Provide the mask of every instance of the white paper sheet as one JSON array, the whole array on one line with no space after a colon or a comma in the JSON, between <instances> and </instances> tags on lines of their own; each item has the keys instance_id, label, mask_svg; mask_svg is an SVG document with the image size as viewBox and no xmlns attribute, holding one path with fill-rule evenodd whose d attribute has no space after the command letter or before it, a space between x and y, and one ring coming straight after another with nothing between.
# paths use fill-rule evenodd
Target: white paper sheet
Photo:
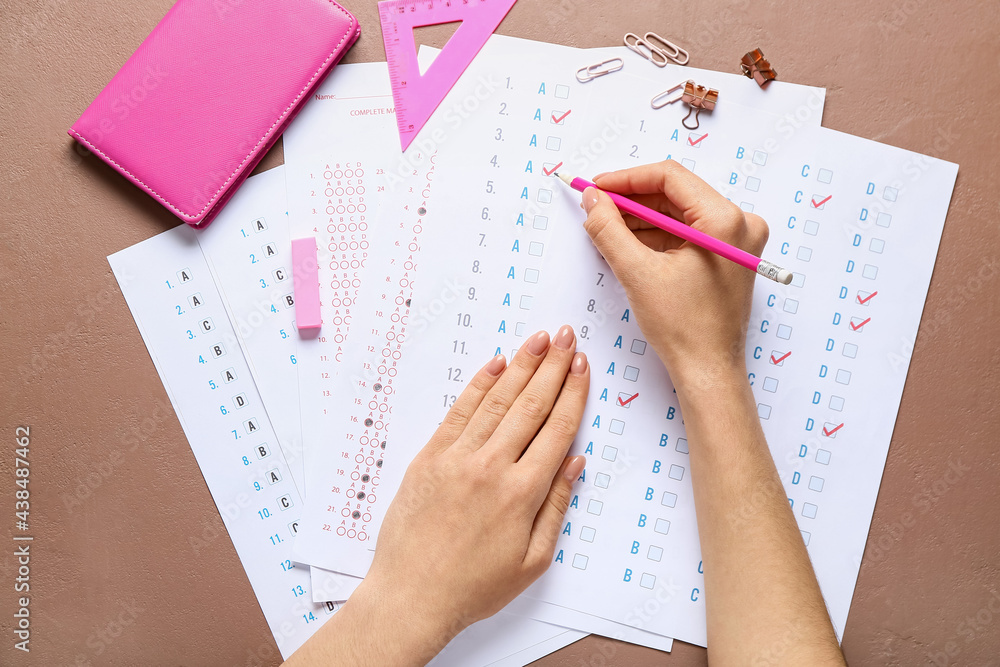
<instances>
[{"instance_id":1,"label":"white paper sheet","mask_svg":"<svg viewBox=\"0 0 1000 667\"><path fill-rule=\"evenodd\" d=\"M193 230L183 225L110 256L109 261L186 435L283 657L289 657L338 607L334 605L312 603L308 571L292 562L291 547L302 505L224 305ZM243 188L253 188L251 178Z\"/></svg>"},{"instance_id":2,"label":"white paper sheet","mask_svg":"<svg viewBox=\"0 0 1000 667\"><path fill-rule=\"evenodd\" d=\"M624 312L621 292L580 228L579 197L538 173L539 162L547 171L559 163L586 173L670 156L683 162L748 211L751 207L771 221L772 239L766 255L796 271L797 286L778 289L759 283L749 350L762 417L810 549L838 633L843 628L905 374L908 348L899 344L915 334L955 174L954 165L805 125L818 122L820 110L779 118L721 103L694 134L680 127L681 114L651 112L647 100L614 93L614 74L580 88L566 66L552 79L544 59L526 65L515 48L501 57L511 75L489 69L491 45L466 78L493 74L502 96L489 98L456 129L462 150L440 141L433 210L420 244L419 275L409 314L408 345L400 344L392 423L406 423L405 439L375 422L383 407L363 409L357 433L390 441L383 470L371 520L361 517L368 540L376 534L379 515L411 456L431 432L462 384L454 370L467 377L497 349L508 354L535 328L575 323L596 370L588 419L578 451L595 441L587 473L567 521L595 541L585 543L573 528L562 541L561 557L530 594L623 623L704 644L704 612L698 550L679 412L665 375ZM323 566L363 575L356 559L365 552L356 541L350 550L331 548ZM501 103L517 114L537 95L539 116L503 118ZM643 400L626 408L611 404L634 385ZM468 81L457 86L449 100L469 100L476 90ZM858 441L861 433L867 448L835 449L836 439ZM372 380L358 372L355 388L370 391ZM337 507L359 507L354 498L336 499ZM777 366L788 350L801 362ZM635 612L649 604L657 609L640 619ZM361 348L361 363L379 364ZM320 533L308 520L302 536ZM607 349L621 332L624 347ZM602 368L605 358L616 360L616 369ZM807 94L800 107L816 106ZM606 387L608 400L595 407ZM741 112L729 123L727 110ZM918 230L904 237L901 226ZM493 172L492 155L502 164Z\"/></svg>"}]
</instances>

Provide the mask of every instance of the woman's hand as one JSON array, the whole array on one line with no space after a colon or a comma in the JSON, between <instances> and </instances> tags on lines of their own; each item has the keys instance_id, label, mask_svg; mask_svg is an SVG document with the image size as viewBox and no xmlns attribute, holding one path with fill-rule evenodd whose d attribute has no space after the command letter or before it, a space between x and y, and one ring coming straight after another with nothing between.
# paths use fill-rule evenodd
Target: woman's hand
<instances>
[{"instance_id":1,"label":"woman's hand","mask_svg":"<svg viewBox=\"0 0 1000 667\"><path fill-rule=\"evenodd\" d=\"M565 458L582 418L589 388L590 370L585 354L575 352L576 340L572 328L565 326L551 342L546 332L537 333L521 347L508 368L503 356L496 357L475 375L427 445L412 461L381 525L373 563L367 577L341 610L287 664L425 664L464 627L498 612L549 568L573 486L585 465L584 456Z\"/></svg>"},{"instance_id":2,"label":"woman's hand","mask_svg":"<svg viewBox=\"0 0 1000 667\"><path fill-rule=\"evenodd\" d=\"M721 375L732 378L736 372L745 377L745 344L755 273L629 215L625 220L607 194L588 187L583 194L583 205L588 214L585 228L623 286L640 327L679 386L697 384ZM603 174L594 179L599 188L632 197L638 202L759 256L768 238L767 224L758 216L743 211L675 161L669 161Z\"/></svg>"}]
</instances>

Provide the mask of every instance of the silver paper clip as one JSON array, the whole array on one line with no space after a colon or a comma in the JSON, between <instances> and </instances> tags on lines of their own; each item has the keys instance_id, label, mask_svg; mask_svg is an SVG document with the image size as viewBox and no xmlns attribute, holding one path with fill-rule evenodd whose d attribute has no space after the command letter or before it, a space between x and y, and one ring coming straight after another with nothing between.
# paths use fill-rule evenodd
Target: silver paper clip
<instances>
[{"instance_id":1,"label":"silver paper clip","mask_svg":"<svg viewBox=\"0 0 1000 667\"><path fill-rule=\"evenodd\" d=\"M666 54L658 48L634 33L630 32L625 34L623 40L625 45L631 50L659 67L665 67L669 60Z\"/></svg>"},{"instance_id":2,"label":"silver paper clip","mask_svg":"<svg viewBox=\"0 0 1000 667\"><path fill-rule=\"evenodd\" d=\"M608 74L621 70L624 65L623 59L616 57L579 69L576 74L576 77L579 82L584 83Z\"/></svg>"},{"instance_id":3,"label":"silver paper clip","mask_svg":"<svg viewBox=\"0 0 1000 667\"><path fill-rule=\"evenodd\" d=\"M642 39L648 44L656 48L670 60L681 66L686 65L689 61L689 53L684 49L653 32L646 32ZM654 40L660 44L654 44Z\"/></svg>"}]
</instances>

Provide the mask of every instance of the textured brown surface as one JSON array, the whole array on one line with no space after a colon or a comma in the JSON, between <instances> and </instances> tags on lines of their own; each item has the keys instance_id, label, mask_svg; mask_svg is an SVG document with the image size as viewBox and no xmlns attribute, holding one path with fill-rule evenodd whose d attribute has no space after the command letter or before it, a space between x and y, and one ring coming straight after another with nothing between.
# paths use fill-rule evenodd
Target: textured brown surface
<instances>
[{"instance_id":1,"label":"textured brown surface","mask_svg":"<svg viewBox=\"0 0 1000 667\"><path fill-rule=\"evenodd\" d=\"M31 426L32 651L28 656L12 649L14 557L7 545L0 550L0 665L268 665L279 661L268 629L167 398L104 257L176 224L175 218L96 159L78 152L65 131L168 9L171 0L69 2L65 0L6 0L0 28L2 131L0 298L2 385L0 480L4 541L13 533L13 438L16 425ZM881 3L862 0L816 3L734 1L613 3L579 0L520 0L499 32L579 46L615 45L626 31L656 30L690 49L695 66L734 71L743 52L760 45L783 79L828 88L824 125L957 162L961 168L905 391L843 644L851 664L1000 664L1000 465L995 445L1000 428L998 331L1000 323L1000 187L996 176L1000 169L1000 5L995 1ZM545 665L703 664L705 651L678 642L671 656L590 637L541 661ZM374 1L347 0L364 29L347 62L384 58ZM209 540L197 556L188 542L192 535ZM281 163L280 147L267 158L264 167Z\"/></svg>"}]
</instances>

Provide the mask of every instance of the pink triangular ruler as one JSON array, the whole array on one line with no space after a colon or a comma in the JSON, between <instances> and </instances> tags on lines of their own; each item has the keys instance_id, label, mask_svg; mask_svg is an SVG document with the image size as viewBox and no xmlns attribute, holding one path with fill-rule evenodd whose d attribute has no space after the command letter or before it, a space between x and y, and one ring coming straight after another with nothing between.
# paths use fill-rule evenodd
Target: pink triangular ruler
<instances>
[{"instance_id":1,"label":"pink triangular ruler","mask_svg":"<svg viewBox=\"0 0 1000 667\"><path fill-rule=\"evenodd\" d=\"M517 0L386 0L378 5L401 144L404 152L506 15ZM424 74L420 75L414 38L414 28L462 21L450 39Z\"/></svg>"}]
</instances>

